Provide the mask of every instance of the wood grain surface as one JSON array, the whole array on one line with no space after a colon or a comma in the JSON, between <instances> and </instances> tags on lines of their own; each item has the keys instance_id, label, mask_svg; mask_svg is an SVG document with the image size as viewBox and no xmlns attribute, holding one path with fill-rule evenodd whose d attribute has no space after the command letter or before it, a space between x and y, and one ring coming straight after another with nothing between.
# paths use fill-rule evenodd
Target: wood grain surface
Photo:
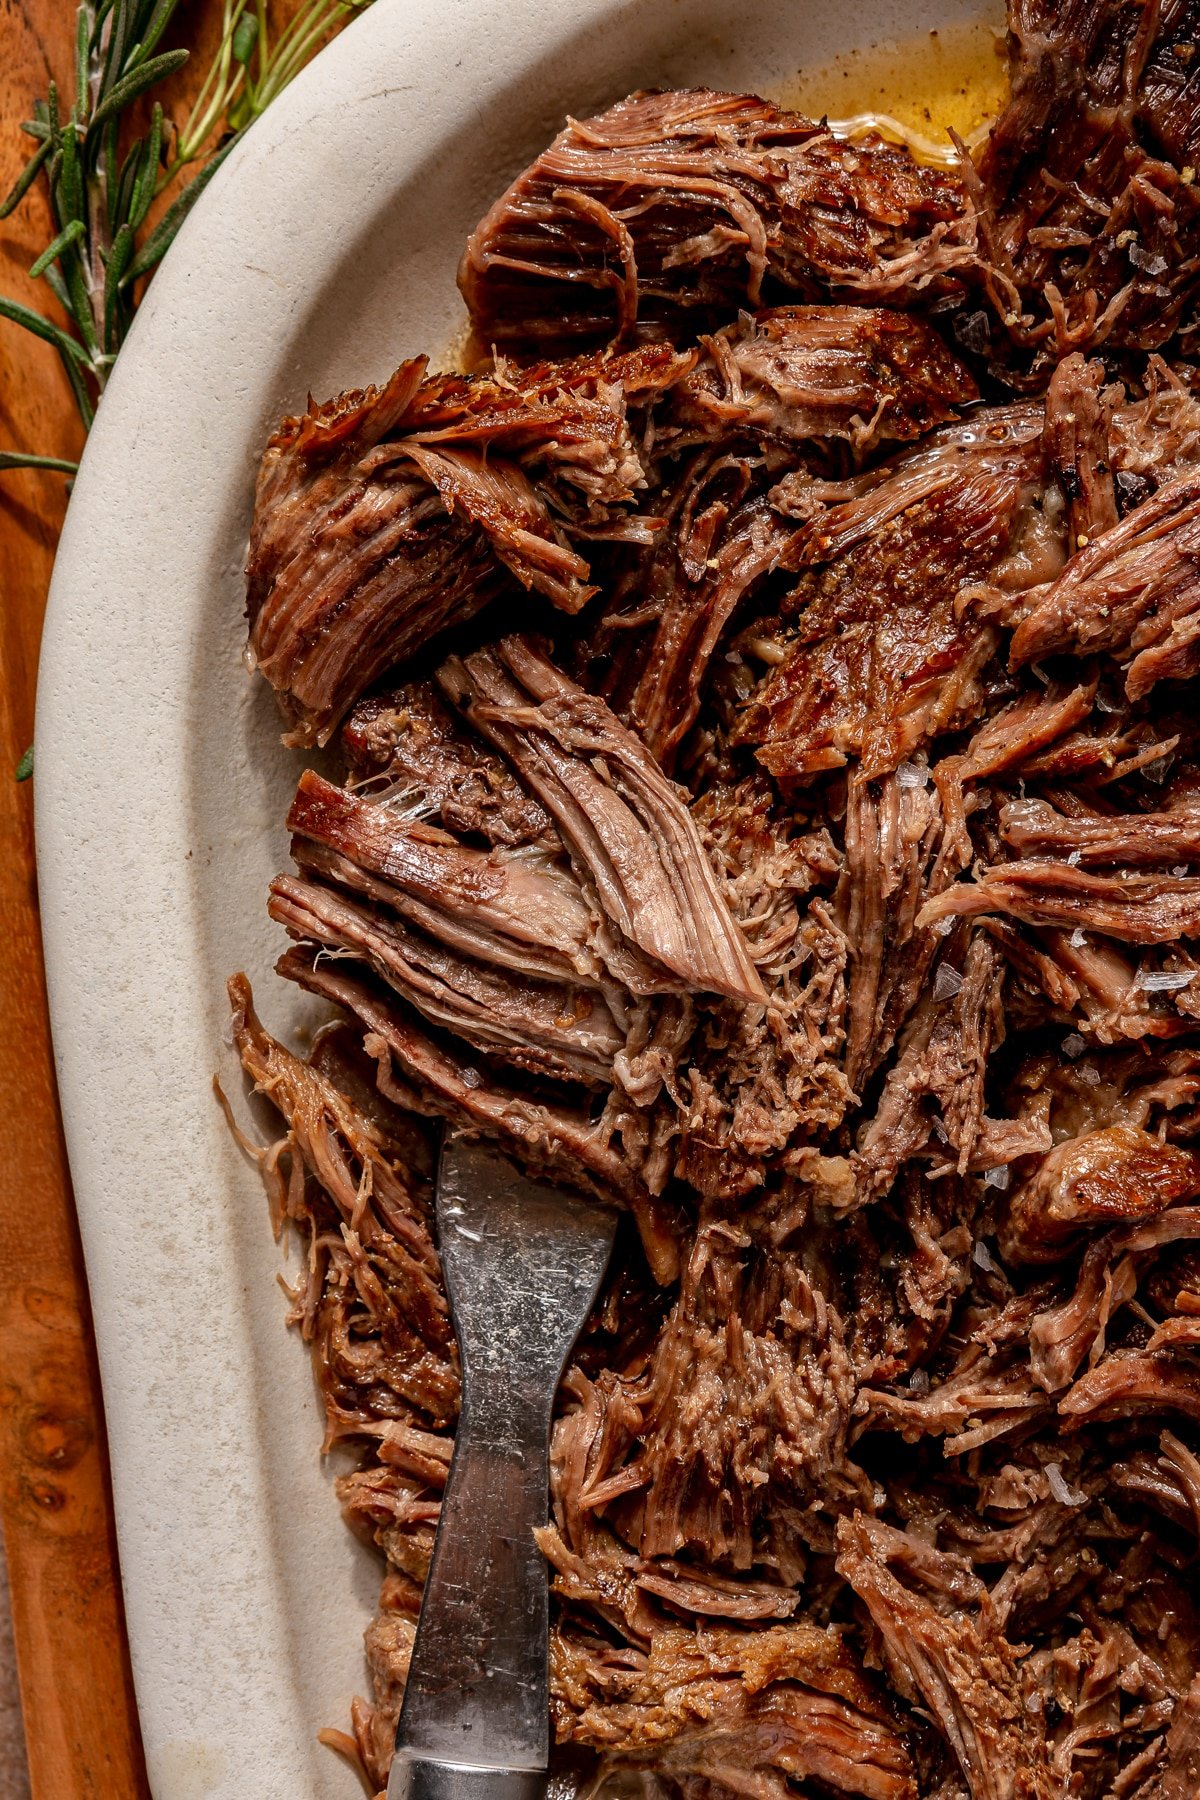
<instances>
[{"instance_id":1,"label":"wood grain surface","mask_svg":"<svg viewBox=\"0 0 1200 1800\"><path fill-rule=\"evenodd\" d=\"M66 499L61 475L23 471L0 474L0 1020L0 1114L4 1152L0 1188L0 1495L31 1792L35 1800L138 1800L148 1795L124 1630L100 1394L85 1280L57 1105L38 920L32 825L32 782L17 786L11 774L32 736L37 656L46 591ZM53 76L69 94L75 7L66 0L0 0L0 192L7 191L29 149L16 127ZM0 321L0 446L75 458L82 432L56 354L6 321ZM49 292L28 278L27 267L51 235L40 190L0 230L0 287L9 295L44 309ZM180 11L199 52L177 79L169 110L182 119L220 15L214 0L194 0ZM298 8L294 0L277 8L282 19Z\"/></svg>"},{"instance_id":2,"label":"wood grain surface","mask_svg":"<svg viewBox=\"0 0 1200 1800\"><path fill-rule=\"evenodd\" d=\"M37 915L32 832L32 784L15 785L11 772L32 736L37 655L46 590L66 499L62 476L32 472L0 474L0 1007L0 1092L5 1150L0 1198L0 1489L31 1791L36 1800L90 1795L115 1800L148 1795L125 1645L99 1391L83 1270L56 1100ZM0 324L0 446L77 456L82 435L55 352L5 322ZM6 190L23 161L23 141L13 129L52 74L69 70L73 8L57 0L7 0L0 71L0 188ZM0 245L0 282L5 292L35 305L44 305L44 285L30 282L25 270L49 234L40 194L6 225Z\"/></svg>"}]
</instances>

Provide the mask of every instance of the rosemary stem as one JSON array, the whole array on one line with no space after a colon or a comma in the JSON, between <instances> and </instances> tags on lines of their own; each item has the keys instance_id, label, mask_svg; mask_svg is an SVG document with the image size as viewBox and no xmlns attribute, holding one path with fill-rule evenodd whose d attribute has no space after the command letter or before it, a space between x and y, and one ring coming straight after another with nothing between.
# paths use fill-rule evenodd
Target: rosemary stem
<instances>
[{"instance_id":1,"label":"rosemary stem","mask_svg":"<svg viewBox=\"0 0 1200 1800\"><path fill-rule=\"evenodd\" d=\"M307 14L300 12L294 22L296 40L288 48L287 56L280 56L273 85L269 77L266 97L268 101L286 86L308 59L321 40L334 24L351 13L353 7L339 3L329 6L326 0L313 0Z\"/></svg>"},{"instance_id":2,"label":"rosemary stem","mask_svg":"<svg viewBox=\"0 0 1200 1800\"><path fill-rule=\"evenodd\" d=\"M90 0L82 0L82 8L88 20L88 42L92 46L89 55L88 80L88 117L93 114L98 104L103 67L104 51L111 29L111 14L105 24L100 41L95 41L95 8ZM82 106L83 96L79 95L79 101Z\"/></svg>"},{"instance_id":3,"label":"rosemary stem","mask_svg":"<svg viewBox=\"0 0 1200 1800\"><path fill-rule=\"evenodd\" d=\"M227 113L244 73L240 68L231 81L230 74L234 33L246 6L247 0L224 0L222 35L217 53L210 65L192 108L177 140L175 156L158 183L158 191L162 192L179 170L198 157L219 123Z\"/></svg>"},{"instance_id":4,"label":"rosemary stem","mask_svg":"<svg viewBox=\"0 0 1200 1800\"><path fill-rule=\"evenodd\" d=\"M108 227L107 181L102 158L96 174L89 184L88 208L89 214L88 253L85 264L88 295L98 344L104 345L105 313L104 299L106 262L111 246ZM93 357L93 374L102 390L107 374L107 358Z\"/></svg>"},{"instance_id":5,"label":"rosemary stem","mask_svg":"<svg viewBox=\"0 0 1200 1800\"><path fill-rule=\"evenodd\" d=\"M88 215L87 253L82 257L86 287L97 343L103 348L105 323L104 312L105 261L110 245L108 219L108 192L105 159L102 153L96 157L95 169L86 180ZM111 10L90 52L88 76L87 117L92 117L99 100L105 54L112 29ZM94 357L92 371L99 390L103 390L107 375L107 366L98 366ZM95 11L89 0L84 0L89 22L89 42L95 21ZM85 97L77 96L77 112L82 112ZM67 129L75 129L69 121Z\"/></svg>"}]
</instances>

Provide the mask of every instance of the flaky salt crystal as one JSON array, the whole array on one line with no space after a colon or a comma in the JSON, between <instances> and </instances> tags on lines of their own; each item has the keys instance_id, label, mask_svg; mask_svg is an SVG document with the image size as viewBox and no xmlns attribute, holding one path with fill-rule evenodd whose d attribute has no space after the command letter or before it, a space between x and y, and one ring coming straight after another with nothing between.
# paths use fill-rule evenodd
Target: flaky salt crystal
<instances>
[{"instance_id":1,"label":"flaky salt crystal","mask_svg":"<svg viewBox=\"0 0 1200 1800\"><path fill-rule=\"evenodd\" d=\"M969 352L980 355L985 355L991 347L990 321L987 313L981 309L964 317L957 318L954 323L955 334L962 346Z\"/></svg>"},{"instance_id":2,"label":"flaky salt crystal","mask_svg":"<svg viewBox=\"0 0 1200 1800\"><path fill-rule=\"evenodd\" d=\"M1134 981L1134 986L1150 993L1167 993L1180 991L1194 980L1194 972L1156 972L1139 969Z\"/></svg>"},{"instance_id":3,"label":"flaky salt crystal","mask_svg":"<svg viewBox=\"0 0 1200 1800\"><path fill-rule=\"evenodd\" d=\"M940 1001L957 995L963 986L963 976L947 964L941 963L938 968L934 984L933 995L935 1000Z\"/></svg>"},{"instance_id":4,"label":"flaky salt crystal","mask_svg":"<svg viewBox=\"0 0 1200 1800\"><path fill-rule=\"evenodd\" d=\"M1165 272L1168 266L1166 260L1159 254L1147 251L1136 244L1131 244L1127 251L1130 262L1140 270L1153 276L1158 276Z\"/></svg>"},{"instance_id":5,"label":"flaky salt crystal","mask_svg":"<svg viewBox=\"0 0 1200 1800\"><path fill-rule=\"evenodd\" d=\"M1050 1462L1045 1465L1045 1472L1051 1493L1055 1500L1063 1505L1074 1507L1087 1504L1088 1496L1084 1492L1071 1488L1064 1477L1059 1462Z\"/></svg>"}]
</instances>

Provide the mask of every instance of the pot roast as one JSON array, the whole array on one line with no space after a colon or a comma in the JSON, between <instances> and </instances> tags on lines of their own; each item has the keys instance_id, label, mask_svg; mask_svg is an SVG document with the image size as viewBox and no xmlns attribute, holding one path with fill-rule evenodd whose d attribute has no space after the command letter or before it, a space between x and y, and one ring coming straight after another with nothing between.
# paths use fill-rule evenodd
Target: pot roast
<instances>
[{"instance_id":1,"label":"pot roast","mask_svg":"<svg viewBox=\"0 0 1200 1800\"><path fill-rule=\"evenodd\" d=\"M358 1460L337 1486L348 1524L383 1554L381 1605L366 1642L374 1692L328 1740L382 1789L454 1433L459 1371L430 1221L436 1122L495 1137L520 1162L622 1209L614 1265L559 1393L545 1552L553 1574L552 1713L564 1781L633 1783L687 1800L1196 1800L1200 1774L1200 710L1200 7L1190 0L1010 0L1011 99L982 145L944 171L871 134L853 142L757 98L708 92L641 94L567 128L494 204L468 242L459 275L476 342L473 374L407 361L382 388L344 394L280 425L262 459L248 568L250 659L277 691L292 744L329 747L300 777L268 910L290 940L278 970L324 1002L329 1021L300 1058L262 1027L243 977L230 983L238 1053L283 1123L259 1159L277 1230L290 1223L307 1245L288 1314L312 1350L328 1429Z\"/></svg>"}]
</instances>

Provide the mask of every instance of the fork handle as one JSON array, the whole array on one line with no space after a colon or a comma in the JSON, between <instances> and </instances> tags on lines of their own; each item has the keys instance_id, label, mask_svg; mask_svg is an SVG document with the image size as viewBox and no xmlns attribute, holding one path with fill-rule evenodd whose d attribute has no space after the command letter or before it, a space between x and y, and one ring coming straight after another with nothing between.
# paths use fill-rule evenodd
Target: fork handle
<instances>
[{"instance_id":1,"label":"fork handle","mask_svg":"<svg viewBox=\"0 0 1200 1800\"><path fill-rule=\"evenodd\" d=\"M616 1214L530 1181L492 1148L449 1136L442 1145L437 1194L439 1245L462 1364L462 1408L401 1709L387 1800L536 1800L545 1790L549 1755L548 1568L534 1537L549 1511L549 1437L554 1397L563 1366L595 1296L611 1251Z\"/></svg>"},{"instance_id":2,"label":"fork handle","mask_svg":"<svg viewBox=\"0 0 1200 1800\"><path fill-rule=\"evenodd\" d=\"M533 1534L547 1520L549 1414L554 1372L542 1370L542 1381L530 1384L498 1370L473 1370L468 1357L462 1410L406 1685L397 1738L397 1759L405 1757L477 1777L515 1771L545 1771L548 1751L548 1569Z\"/></svg>"},{"instance_id":3,"label":"fork handle","mask_svg":"<svg viewBox=\"0 0 1200 1800\"><path fill-rule=\"evenodd\" d=\"M510 1770L478 1767L433 1760L399 1749L394 1756L386 1800L541 1800L547 1779L545 1771Z\"/></svg>"}]
</instances>

